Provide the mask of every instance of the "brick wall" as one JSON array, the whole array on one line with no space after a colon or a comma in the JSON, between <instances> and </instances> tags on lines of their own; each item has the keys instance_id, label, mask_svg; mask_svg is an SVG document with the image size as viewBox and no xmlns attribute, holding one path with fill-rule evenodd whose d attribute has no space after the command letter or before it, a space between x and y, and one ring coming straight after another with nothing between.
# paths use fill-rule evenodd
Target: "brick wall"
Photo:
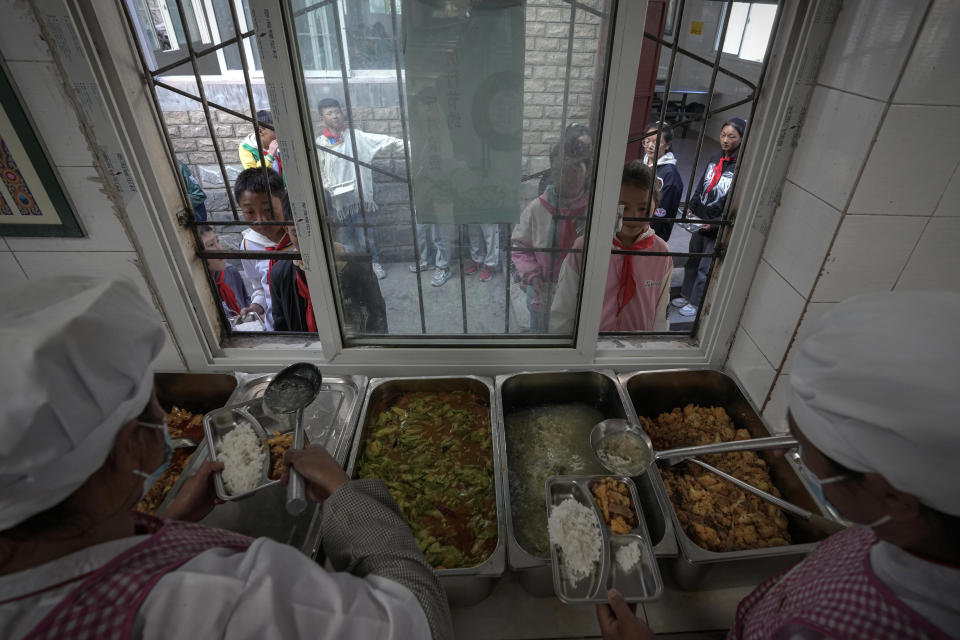
<instances>
[{"instance_id":1,"label":"brick wall","mask_svg":"<svg viewBox=\"0 0 960 640\"><path fill-rule=\"evenodd\" d=\"M575 12L572 45L568 53L571 16L570 5L560 0L527 0L522 153L524 174L532 174L548 167L549 151L561 134L565 86L567 122L591 123L596 78L596 54L602 26L600 18L579 7ZM175 154L189 166L207 194L207 212L213 220L231 220L233 215L214 148L220 149L230 185L241 169L236 149L252 129L250 124L221 111L211 112L215 143L198 103L161 90L161 106ZM407 184L375 172L374 198L380 209L369 222L378 225L376 236L385 262L412 261L412 233ZM380 77L366 82L354 80L350 83L354 126L365 131L401 136L402 128L394 81ZM219 78L204 85L210 101L244 113L250 111L243 83ZM311 104L326 96L341 97L340 79L308 79L308 99ZM407 174L402 154L379 155L373 165L401 177ZM229 247L238 246L243 225L220 228L222 244ZM537 195L537 179L524 183L519 207ZM267 105L263 84L254 86L256 105ZM588 0L578 4L599 9L607 0ZM195 84L191 81L181 83L184 90L196 92ZM315 132L323 129L319 122L313 123Z\"/></svg>"}]
</instances>

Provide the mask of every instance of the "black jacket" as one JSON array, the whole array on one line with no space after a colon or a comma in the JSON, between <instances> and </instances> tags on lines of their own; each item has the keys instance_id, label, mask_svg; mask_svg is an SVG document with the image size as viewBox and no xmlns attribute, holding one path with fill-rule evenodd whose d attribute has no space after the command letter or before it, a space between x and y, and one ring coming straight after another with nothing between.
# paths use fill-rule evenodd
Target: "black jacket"
<instances>
[{"instance_id":1,"label":"black jacket","mask_svg":"<svg viewBox=\"0 0 960 640\"><path fill-rule=\"evenodd\" d=\"M388 333L385 303L370 262L350 260L339 270L339 279L345 324L348 332L364 334L368 333L383 334ZM296 283L296 275L299 268L292 260L278 260L271 270L270 287L275 331L308 331L306 320L307 301L298 294Z\"/></svg>"},{"instance_id":2,"label":"black jacket","mask_svg":"<svg viewBox=\"0 0 960 640\"><path fill-rule=\"evenodd\" d=\"M739 148L734 153L723 165L721 177L713 189L707 190L713 177L715 167L722 157L722 153L718 153L712 156L696 189L688 206L696 217L705 220L713 220L721 217L732 181L739 153ZM712 235L716 235L717 230L714 226L708 232L700 232Z\"/></svg>"},{"instance_id":3,"label":"black jacket","mask_svg":"<svg viewBox=\"0 0 960 640\"><path fill-rule=\"evenodd\" d=\"M670 221L677 217L678 212L683 193L683 180L675 164L662 164L657 166L657 180L659 184L660 196L660 205L653 214L654 217L662 218L664 220L651 222L650 226L654 229L655 233L665 241L669 240L674 225Z\"/></svg>"}]
</instances>

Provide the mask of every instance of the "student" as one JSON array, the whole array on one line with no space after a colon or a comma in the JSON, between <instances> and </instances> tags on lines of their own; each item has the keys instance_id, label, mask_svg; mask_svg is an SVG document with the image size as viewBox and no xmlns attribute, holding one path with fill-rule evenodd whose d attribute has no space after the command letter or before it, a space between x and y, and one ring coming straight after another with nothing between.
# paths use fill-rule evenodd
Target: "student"
<instances>
[{"instance_id":1,"label":"student","mask_svg":"<svg viewBox=\"0 0 960 640\"><path fill-rule=\"evenodd\" d=\"M746 123L742 118L731 118L721 127L720 142L721 151L711 158L687 208L687 214L707 222L721 217L732 182L739 154L739 149ZM681 296L672 300L671 305L678 308L682 316L695 316L703 300L707 277L712 259L688 257L684 268L685 272L681 290ZM701 224L699 229L690 235L689 253L710 253L714 251L718 230L717 225Z\"/></svg>"},{"instance_id":2,"label":"student","mask_svg":"<svg viewBox=\"0 0 960 640\"><path fill-rule=\"evenodd\" d=\"M512 260L521 284L525 289L530 317L530 333L543 333L548 330L550 307L563 260L566 255L564 251L537 251L537 249L569 249L583 233L586 221L585 215L588 203L585 188L587 177L587 164L581 156L566 154L563 143L556 143L551 152L551 166L553 181L540 196L526 206L512 232Z\"/></svg>"},{"instance_id":3,"label":"student","mask_svg":"<svg viewBox=\"0 0 960 640\"><path fill-rule=\"evenodd\" d=\"M281 177L276 172L266 171L266 180L262 169L252 168L240 173L234 184L234 194L245 220L251 222L283 221L282 202L285 191ZM241 310L241 316L253 310L261 317L267 331L273 330L273 318L270 294L270 259L242 259L241 264L243 273L251 287L251 304ZM283 225L250 227L242 233L241 249L248 251L280 251L290 249L292 243ZM266 194L269 185L270 199Z\"/></svg>"},{"instance_id":4,"label":"student","mask_svg":"<svg viewBox=\"0 0 960 640\"><path fill-rule=\"evenodd\" d=\"M771 638L789 640L885 638L960 638L960 485L955 474L960 445L956 423L956 397L960 384L960 343L956 336L956 319L960 314L960 294L943 291L900 291L860 295L841 302L813 323L795 353L790 374L789 427L800 444L800 468L811 489L853 526L826 538L798 564L763 582L739 604L728 638ZM653 637L646 625L631 614L620 596L613 596L610 605L599 605L597 613L604 638L637 639Z\"/></svg>"},{"instance_id":5,"label":"student","mask_svg":"<svg viewBox=\"0 0 960 640\"><path fill-rule=\"evenodd\" d=\"M387 275L380 263L380 254L375 241L375 233L370 229L361 225L370 223L370 217L378 210L373 195L373 183L372 170L366 166L356 167L354 163L335 154L323 152L329 150L353 159L356 144L357 160L369 165L378 153L385 150L404 152L404 141L391 136L366 132L346 126L340 103L336 99L328 98L320 101L318 107L324 129L322 134L315 139L316 145L320 150L319 157L322 182L325 188L327 205L331 216L337 219L336 235L337 241L346 246L349 251L356 253L369 253L372 257L372 267L378 278L383 279ZM357 174L359 170L361 188L357 189ZM364 208L361 213L361 194Z\"/></svg>"},{"instance_id":6,"label":"student","mask_svg":"<svg viewBox=\"0 0 960 640\"><path fill-rule=\"evenodd\" d=\"M224 466L209 460L202 464L159 518L131 511L168 465L173 448L165 427L166 413L157 400L151 363L163 348L166 333L154 304L143 299L133 282L69 276L35 280L7 291L6 303L0 310L0 347L8 367L19 375L0 377L0 470L0 638L232 638L442 640L454 637L445 593L386 486L377 479L351 480L321 444L285 453L284 479L292 466L303 476L307 498L325 503L315 518L329 571L295 548L268 538L253 538L195 523L215 508L212 475Z\"/></svg>"},{"instance_id":7,"label":"student","mask_svg":"<svg viewBox=\"0 0 960 640\"><path fill-rule=\"evenodd\" d=\"M673 262L669 256L642 256L623 254L611 254L601 315L600 331L668 331L666 316ZM582 253L570 253L563 263L550 316L550 333L571 333L577 313L577 293L582 262ZM619 201L623 217L648 217L648 201L653 183L652 171L638 159L624 166ZM613 239L613 249L664 252L669 250L666 242L656 235L648 222L623 220ZM654 188L652 201L655 208L659 201L659 195ZM584 241L581 236L574 244L573 249L581 249Z\"/></svg>"},{"instance_id":8,"label":"student","mask_svg":"<svg viewBox=\"0 0 960 640\"><path fill-rule=\"evenodd\" d=\"M178 159L178 166L185 183L187 190L187 194L196 219L202 222L207 220L207 214L205 204L207 196L200 186L194 175L186 164Z\"/></svg>"},{"instance_id":9,"label":"student","mask_svg":"<svg viewBox=\"0 0 960 640\"><path fill-rule=\"evenodd\" d=\"M464 274L468 276L479 272L479 280L484 282L490 280L499 263L500 225L495 223L481 223L479 224L469 224L467 229L469 241L471 262L464 270Z\"/></svg>"},{"instance_id":10,"label":"student","mask_svg":"<svg viewBox=\"0 0 960 640\"><path fill-rule=\"evenodd\" d=\"M214 273L220 299L227 316L239 315L242 309L249 307L251 303L243 278L237 268L222 258L206 259L210 270ZM218 236L211 226L202 226L198 229L204 250L222 250Z\"/></svg>"},{"instance_id":11,"label":"student","mask_svg":"<svg viewBox=\"0 0 960 640\"><path fill-rule=\"evenodd\" d=\"M273 126L272 112L268 110L261 110L256 112L256 119L259 124L255 125L260 136L260 141L264 148L258 150L256 133L250 133L239 146L238 151L240 161L245 170L261 166L262 161L266 167L274 169L278 174L282 174L282 164L279 159L278 152L278 143L274 129L262 126L264 124Z\"/></svg>"},{"instance_id":12,"label":"student","mask_svg":"<svg viewBox=\"0 0 960 640\"><path fill-rule=\"evenodd\" d=\"M342 244L334 243L339 286L343 308L343 321L348 333L365 334L387 334L386 307L377 278L368 259L347 259L348 252ZM274 331L317 332L317 327L313 305L301 260L274 260L271 272L270 289L273 302ZM299 250L296 228L292 226L286 229L295 249ZM283 203L284 219L293 221L288 199L284 197Z\"/></svg>"},{"instance_id":13,"label":"student","mask_svg":"<svg viewBox=\"0 0 960 640\"><path fill-rule=\"evenodd\" d=\"M670 128L666 128L659 134L659 150L657 150L657 135L658 123L653 123L648 126L643 144L645 151L644 162L648 167L652 167L655 153L657 153L656 170L660 204L655 210L652 217L662 218L662 221L653 221L650 225L658 236L665 241L669 240L674 225L671 221L677 216L683 193L683 180L677 168L677 160L672 150L673 133Z\"/></svg>"}]
</instances>

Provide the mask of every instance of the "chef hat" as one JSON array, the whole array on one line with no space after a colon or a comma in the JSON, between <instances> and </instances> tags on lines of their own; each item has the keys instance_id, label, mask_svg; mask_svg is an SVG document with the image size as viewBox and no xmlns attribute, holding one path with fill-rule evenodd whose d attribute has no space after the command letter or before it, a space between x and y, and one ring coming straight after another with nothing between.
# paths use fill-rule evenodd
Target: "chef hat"
<instances>
[{"instance_id":1,"label":"chef hat","mask_svg":"<svg viewBox=\"0 0 960 640\"><path fill-rule=\"evenodd\" d=\"M960 389L960 294L941 292L898 292L861 295L847 300L820 318L800 345L790 377L792 392L790 410L800 430L824 454L854 471L879 473L896 488L912 495L933 509L960 516L960 483L956 478L956 467L960 458L960 423L957 418Z\"/></svg>"},{"instance_id":2,"label":"chef hat","mask_svg":"<svg viewBox=\"0 0 960 640\"><path fill-rule=\"evenodd\" d=\"M134 285L126 280L67 277L32 281L2 293L4 305L0 306L0 348L5 364L0 387L0 532L61 502L83 484L104 462L121 427L142 412L150 398L153 379L149 366L163 345L164 333L157 312L141 296Z\"/></svg>"}]
</instances>

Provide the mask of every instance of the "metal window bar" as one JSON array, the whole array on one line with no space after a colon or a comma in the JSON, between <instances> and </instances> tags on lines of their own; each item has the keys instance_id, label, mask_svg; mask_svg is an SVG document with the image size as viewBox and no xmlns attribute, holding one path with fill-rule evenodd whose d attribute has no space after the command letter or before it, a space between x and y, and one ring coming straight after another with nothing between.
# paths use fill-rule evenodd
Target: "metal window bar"
<instances>
[{"instance_id":1,"label":"metal window bar","mask_svg":"<svg viewBox=\"0 0 960 640\"><path fill-rule=\"evenodd\" d=\"M712 72L710 88L707 95L708 102L704 111L699 117L666 124L664 118L669 98L670 84L673 78L673 67L678 50L703 63L707 60L678 46L679 38L675 37L672 44L647 32L644 36L662 45L671 46L673 50L658 122L655 156L659 156L660 135L664 130L673 129L701 120L706 124L712 116L745 104L751 105L747 126L742 137L740 148L744 147L749 129L756 110L758 95L768 67L769 56L773 43L773 37L769 39L758 80L755 84L719 66L722 48L718 49ZM734 215L731 205L741 165L738 160L720 219L710 221L711 225L720 227L713 251L708 253L674 252L655 252L611 249L611 254L643 256L659 256L711 258L704 291L704 300L709 290L717 260L723 257L729 232L734 223ZM752 90L747 97L715 110L710 109L717 72L722 72L746 84ZM698 138L697 150L694 157L692 176L688 185L686 202L689 202L694 182L697 177L697 167L706 130L702 129ZM599 332L601 337L622 337L670 335L689 332ZM696 335L701 319L701 309L698 310L688 335ZM771 33L776 35L782 13L782 2L778 7ZM720 38L724 39L729 20L729 12L725 12ZM630 142L643 139L653 134L645 131L643 135L631 138ZM680 219L674 218L671 222L675 225L686 218L686 206ZM624 220L653 221L650 217L639 218L625 217ZM681 0L678 22L682 22L683 4ZM648 201L648 209L652 202L652 192ZM654 181L656 177L656 163L654 163Z\"/></svg>"},{"instance_id":2,"label":"metal window bar","mask_svg":"<svg viewBox=\"0 0 960 640\"><path fill-rule=\"evenodd\" d=\"M228 2L234 27L234 37L200 51L196 50L190 37L186 38L188 55L151 71L142 50L142 43L138 42L137 53L145 79L151 90L151 97L158 116L164 121L163 112L156 89L161 88L195 101L200 102L211 141L217 141L211 118L211 107L253 124L256 141L262 152L263 147L259 127L273 129L273 125L257 121L249 70L244 52L245 39L254 36L253 29L241 33L235 4ZM233 44L237 44L243 70L244 81L251 110L250 117L238 112L207 100L197 60L201 57L214 53ZM221 175L234 221L197 221L192 213L192 206L185 207L191 214L180 218L181 224L192 229L197 248L196 253L201 258L218 258L237 259L264 258L282 260L295 260L300 258L299 252L223 251L205 251L198 230L198 226L235 226L239 221L246 226L293 226L293 222L253 222L241 221L233 195L221 152L215 143L213 149ZM191 65L199 96L195 96L159 80L160 75L187 63ZM173 144L166 127L160 127L172 160L177 160ZM189 203L186 183L178 170L176 174L184 204ZM221 305L217 305L222 325L230 335L234 333ZM129 7L124 2L124 14L132 34L137 32ZM204 269L211 291L218 290L215 279L204 260ZM178 14L182 22L186 18L182 0L176 0ZM267 197L272 203L272 196L267 179ZM261 158L260 166L266 176L268 170Z\"/></svg>"}]
</instances>

